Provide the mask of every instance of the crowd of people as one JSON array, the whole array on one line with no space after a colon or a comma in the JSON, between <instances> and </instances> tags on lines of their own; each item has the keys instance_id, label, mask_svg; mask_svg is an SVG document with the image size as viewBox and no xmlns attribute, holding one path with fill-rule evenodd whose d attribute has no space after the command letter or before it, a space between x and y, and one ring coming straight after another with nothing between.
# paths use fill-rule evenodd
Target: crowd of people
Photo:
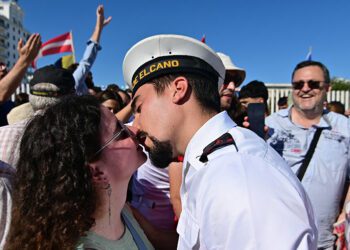
<instances>
[{"instance_id":1,"label":"crowd of people","mask_svg":"<svg viewBox=\"0 0 350 250\"><path fill-rule=\"evenodd\" d=\"M36 70L29 84L30 94L17 94L15 104L9 101L41 47L40 34L32 34L25 44L20 40L18 44L19 59L10 71L0 63L0 101L1 105L0 148L0 249L321 249L345 249L346 239L347 204L350 200L349 183L350 151L350 122L342 103L326 101L327 92L331 89L329 71L325 65L316 61L304 61L297 64L291 75L292 94L278 100L279 111L271 115L267 104L268 92L264 82L256 80L242 86L247 71L236 66L228 55L215 51L201 41L181 35L160 35L148 37L133 45L125 55L123 66L124 80L129 87L126 91L111 83L104 91L94 85L91 69L101 48L100 40L103 29L111 22L111 17L105 18L104 9L100 4L96 11L96 24L81 61L65 69L51 64ZM253 103L263 106L261 125L264 135L259 137L254 131L256 118L251 116Z\"/></svg>"}]
</instances>

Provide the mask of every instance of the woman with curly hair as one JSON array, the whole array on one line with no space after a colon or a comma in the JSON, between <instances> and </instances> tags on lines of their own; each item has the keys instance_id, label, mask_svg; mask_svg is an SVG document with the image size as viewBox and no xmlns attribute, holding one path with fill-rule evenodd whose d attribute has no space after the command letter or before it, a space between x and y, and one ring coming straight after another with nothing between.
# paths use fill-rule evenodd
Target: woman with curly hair
<instances>
[{"instance_id":1,"label":"woman with curly hair","mask_svg":"<svg viewBox=\"0 0 350 250\"><path fill-rule=\"evenodd\" d=\"M9 234L7 241L6 249L139 249L153 249L125 204L128 182L133 173L146 159L145 155L135 138L134 133L117 120L109 110L101 106L94 97L82 96L68 98L47 109L44 114L39 114L29 122L21 140L19 161L17 167L17 175L15 180L13 202L13 215Z\"/></svg>"}]
</instances>

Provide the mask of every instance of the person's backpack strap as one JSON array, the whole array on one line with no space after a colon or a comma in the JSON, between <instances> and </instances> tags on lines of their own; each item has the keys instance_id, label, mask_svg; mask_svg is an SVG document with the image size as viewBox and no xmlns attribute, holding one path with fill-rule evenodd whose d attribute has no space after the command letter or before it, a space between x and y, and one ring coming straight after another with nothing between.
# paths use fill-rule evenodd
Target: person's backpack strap
<instances>
[{"instance_id":1,"label":"person's backpack strap","mask_svg":"<svg viewBox=\"0 0 350 250\"><path fill-rule=\"evenodd\" d=\"M302 164L297 175L298 178L301 182L303 178L309 164L313 155L317 144L323 129L325 128L322 128L318 127L314 135L309 148L306 154Z\"/></svg>"},{"instance_id":2,"label":"person's backpack strap","mask_svg":"<svg viewBox=\"0 0 350 250\"><path fill-rule=\"evenodd\" d=\"M199 159L200 161L204 163L208 161L208 160L207 156L211 153L215 151L220 148L230 145L234 145L237 151L238 151L237 145L236 144L231 134L227 132L215 140L214 141L204 148L203 152Z\"/></svg>"},{"instance_id":3,"label":"person's backpack strap","mask_svg":"<svg viewBox=\"0 0 350 250\"><path fill-rule=\"evenodd\" d=\"M125 224L129 230L134 240L135 244L136 244L138 249L141 250L147 249L147 248L144 242L141 237L138 233L137 231L128 217L128 215L122 213L122 216L124 220Z\"/></svg>"}]
</instances>

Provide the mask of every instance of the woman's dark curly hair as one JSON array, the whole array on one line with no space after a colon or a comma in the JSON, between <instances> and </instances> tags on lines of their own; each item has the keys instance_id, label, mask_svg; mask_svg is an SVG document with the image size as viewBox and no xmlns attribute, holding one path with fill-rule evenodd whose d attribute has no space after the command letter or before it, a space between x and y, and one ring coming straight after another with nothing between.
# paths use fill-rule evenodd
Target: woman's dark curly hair
<instances>
[{"instance_id":1,"label":"woman's dark curly hair","mask_svg":"<svg viewBox=\"0 0 350 250\"><path fill-rule=\"evenodd\" d=\"M34 119L29 122L21 140L19 160L17 166L17 173L13 198L13 213L10 231L7 241L6 249L74 249L79 238L92 227L95 221L92 217L97 205L97 196L92 181L92 175L88 163L100 146L99 135L99 127L101 116L99 102L93 97L87 96L75 97L71 96L48 108L44 114L36 115Z\"/></svg>"}]
</instances>

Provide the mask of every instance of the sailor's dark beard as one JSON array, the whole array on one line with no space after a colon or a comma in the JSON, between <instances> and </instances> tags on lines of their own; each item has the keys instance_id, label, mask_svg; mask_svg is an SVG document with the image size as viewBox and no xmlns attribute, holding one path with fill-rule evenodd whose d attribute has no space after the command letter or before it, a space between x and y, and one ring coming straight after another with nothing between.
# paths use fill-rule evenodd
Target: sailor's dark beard
<instances>
[{"instance_id":1,"label":"sailor's dark beard","mask_svg":"<svg viewBox=\"0 0 350 250\"><path fill-rule=\"evenodd\" d=\"M151 161L153 165L159 168L166 168L173 160L173 154L172 145L171 147L170 141L163 141L163 142L158 140L154 137L149 137L151 141L152 141L154 145L149 151L149 156Z\"/></svg>"}]
</instances>

